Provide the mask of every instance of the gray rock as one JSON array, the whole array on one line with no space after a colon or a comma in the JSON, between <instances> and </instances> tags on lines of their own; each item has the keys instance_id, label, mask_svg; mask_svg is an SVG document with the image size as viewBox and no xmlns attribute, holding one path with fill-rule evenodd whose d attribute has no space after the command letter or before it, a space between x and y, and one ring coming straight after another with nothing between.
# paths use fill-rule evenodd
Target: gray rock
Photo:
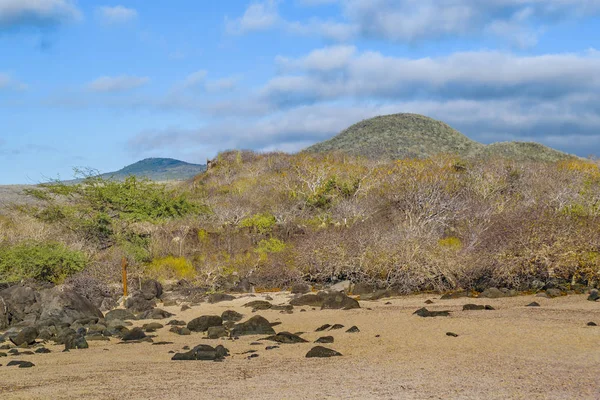
<instances>
[{"instance_id":1,"label":"gray rock","mask_svg":"<svg viewBox=\"0 0 600 400\"><path fill-rule=\"evenodd\" d=\"M136 317L131 311L123 309L115 309L110 311L105 315L104 319L108 322L109 321L116 320L125 321L130 320L134 320L138 319Z\"/></svg>"},{"instance_id":2,"label":"gray rock","mask_svg":"<svg viewBox=\"0 0 600 400\"><path fill-rule=\"evenodd\" d=\"M222 326L212 326L208 328L207 333L207 338L210 339L218 339L223 337L227 337L229 336L228 332L226 328Z\"/></svg>"},{"instance_id":3,"label":"gray rock","mask_svg":"<svg viewBox=\"0 0 600 400\"><path fill-rule=\"evenodd\" d=\"M162 296L163 290L162 285L156 280L151 279L143 282L141 288L141 294L145 300L149 300L158 299Z\"/></svg>"},{"instance_id":4,"label":"gray rock","mask_svg":"<svg viewBox=\"0 0 600 400\"><path fill-rule=\"evenodd\" d=\"M221 293L214 293L210 295L209 295L207 301L212 304L227 301L231 301L236 299L236 297L232 295Z\"/></svg>"},{"instance_id":5,"label":"gray rock","mask_svg":"<svg viewBox=\"0 0 600 400\"><path fill-rule=\"evenodd\" d=\"M262 300L255 300L250 302L243 305L243 307L246 307L251 308L254 310L267 310L272 308L273 306L270 302Z\"/></svg>"},{"instance_id":6,"label":"gray rock","mask_svg":"<svg viewBox=\"0 0 600 400\"><path fill-rule=\"evenodd\" d=\"M38 335L38 330L34 327L26 327L21 330L16 336L10 338L11 341L17 346L34 344L36 339Z\"/></svg>"},{"instance_id":7,"label":"gray rock","mask_svg":"<svg viewBox=\"0 0 600 400\"><path fill-rule=\"evenodd\" d=\"M328 292L324 298L322 304L321 309L341 309L345 310L354 309L360 308L359 302L356 300L340 292Z\"/></svg>"},{"instance_id":8,"label":"gray rock","mask_svg":"<svg viewBox=\"0 0 600 400\"><path fill-rule=\"evenodd\" d=\"M65 346L65 350L78 349L85 349L89 348L89 346L84 336L75 334L73 335L68 335L64 343Z\"/></svg>"},{"instance_id":9,"label":"gray rock","mask_svg":"<svg viewBox=\"0 0 600 400\"><path fill-rule=\"evenodd\" d=\"M122 338L123 341L134 341L141 340L147 337L143 330L139 327L135 327L124 335Z\"/></svg>"},{"instance_id":10,"label":"gray rock","mask_svg":"<svg viewBox=\"0 0 600 400\"><path fill-rule=\"evenodd\" d=\"M421 317L431 317L448 316L450 315L450 311L444 310L446 311L430 311L425 308L421 308L413 313L413 315L417 315Z\"/></svg>"},{"instance_id":11,"label":"gray rock","mask_svg":"<svg viewBox=\"0 0 600 400\"><path fill-rule=\"evenodd\" d=\"M243 319L243 315L235 311L231 310L227 310L222 313L221 317L223 321L231 321L238 322L242 320Z\"/></svg>"},{"instance_id":12,"label":"gray rock","mask_svg":"<svg viewBox=\"0 0 600 400\"><path fill-rule=\"evenodd\" d=\"M321 337L314 342L316 343L325 344L334 343L334 339L333 336L323 336L325 337Z\"/></svg>"},{"instance_id":13,"label":"gray rock","mask_svg":"<svg viewBox=\"0 0 600 400\"><path fill-rule=\"evenodd\" d=\"M190 331L197 332L206 332L209 327L217 326L221 326L223 322L221 316L210 315L208 316L202 316L198 318L193 319L188 323L187 327Z\"/></svg>"},{"instance_id":14,"label":"gray rock","mask_svg":"<svg viewBox=\"0 0 600 400\"><path fill-rule=\"evenodd\" d=\"M264 340L274 341L279 343L288 344L303 343L307 343L308 341L295 334L288 332L280 332L275 335L267 337Z\"/></svg>"},{"instance_id":15,"label":"gray rock","mask_svg":"<svg viewBox=\"0 0 600 400\"><path fill-rule=\"evenodd\" d=\"M169 318L173 316L174 316L174 314L158 308L157 308L141 313L138 319L142 320L147 319L152 319L156 320Z\"/></svg>"},{"instance_id":16,"label":"gray rock","mask_svg":"<svg viewBox=\"0 0 600 400\"><path fill-rule=\"evenodd\" d=\"M291 293L294 294L305 294L309 292L310 292L311 289L309 285L305 283L296 283L298 284L294 284L291 288Z\"/></svg>"},{"instance_id":17,"label":"gray rock","mask_svg":"<svg viewBox=\"0 0 600 400\"><path fill-rule=\"evenodd\" d=\"M307 353L305 357L308 358L325 358L337 356L342 356L342 354L338 352L331 349L326 348L322 346L317 346L315 347L314 347Z\"/></svg>"},{"instance_id":18,"label":"gray rock","mask_svg":"<svg viewBox=\"0 0 600 400\"><path fill-rule=\"evenodd\" d=\"M592 301L598 301L600 298L600 294L598 290L599 289L592 289L590 292L588 297L587 300Z\"/></svg>"},{"instance_id":19,"label":"gray rock","mask_svg":"<svg viewBox=\"0 0 600 400\"><path fill-rule=\"evenodd\" d=\"M178 353L173 356L172 360L188 361L195 360L214 361L218 361L229 355L229 351L227 349L220 345L214 348L210 346L206 345L200 345L195 347L187 353Z\"/></svg>"},{"instance_id":20,"label":"gray rock","mask_svg":"<svg viewBox=\"0 0 600 400\"><path fill-rule=\"evenodd\" d=\"M493 287L492 288L488 288L484 290L484 292L479 295L479 297L486 298L499 298L508 297L507 293L504 292L497 288Z\"/></svg>"},{"instance_id":21,"label":"gray rock","mask_svg":"<svg viewBox=\"0 0 600 400\"><path fill-rule=\"evenodd\" d=\"M248 335L275 334L275 332L268 320L260 315L256 315L251 318L247 321L234 325L231 331L231 335L232 337Z\"/></svg>"},{"instance_id":22,"label":"gray rock","mask_svg":"<svg viewBox=\"0 0 600 400\"><path fill-rule=\"evenodd\" d=\"M13 360L7 364L7 367L13 366L17 366L19 368L30 368L36 365L31 362L27 361L23 361Z\"/></svg>"}]
</instances>

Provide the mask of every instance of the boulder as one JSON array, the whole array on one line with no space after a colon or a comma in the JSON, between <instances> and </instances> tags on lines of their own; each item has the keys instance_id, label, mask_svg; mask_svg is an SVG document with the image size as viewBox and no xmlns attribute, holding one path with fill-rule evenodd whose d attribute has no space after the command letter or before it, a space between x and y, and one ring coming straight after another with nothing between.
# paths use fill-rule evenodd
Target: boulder
<instances>
[{"instance_id":1,"label":"boulder","mask_svg":"<svg viewBox=\"0 0 600 400\"><path fill-rule=\"evenodd\" d=\"M341 309L345 310L354 309L360 308L359 302L352 298L341 292L329 292L324 296L322 304L321 309Z\"/></svg>"},{"instance_id":2,"label":"boulder","mask_svg":"<svg viewBox=\"0 0 600 400\"><path fill-rule=\"evenodd\" d=\"M144 324L142 327L143 330L148 333L155 332L155 331L164 327L162 324L155 322L151 322L153 323Z\"/></svg>"},{"instance_id":3,"label":"boulder","mask_svg":"<svg viewBox=\"0 0 600 400\"><path fill-rule=\"evenodd\" d=\"M556 288L551 288L546 290L546 294L547 294L549 298L553 298L562 296L562 293L560 289Z\"/></svg>"},{"instance_id":4,"label":"boulder","mask_svg":"<svg viewBox=\"0 0 600 400\"><path fill-rule=\"evenodd\" d=\"M304 283L296 283L298 284L294 284L291 288L291 293L294 294L305 294L309 292L310 292L311 288L308 284Z\"/></svg>"},{"instance_id":5,"label":"boulder","mask_svg":"<svg viewBox=\"0 0 600 400\"><path fill-rule=\"evenodd\" d=\"M257 300L244 304L243 307L246 307L251 308L254 310L267 310L272 308L273 306L270 302L262 300Z\"/></svg>"},{"instance_id":6,"label":"boulder","mask_svg":"<svg viewBox=\"0 0 600 400\"><path fill-rule=\"evenodd\" d=\"M123 309L116 309L109 311L104 317L107 322L113 320L127 321L128 320L134 320L138 319L136 317L131 311Z\"/></svg>"},{"instance_id":7,"label":"boulder","mask_svg":"<svg viewBox=\"0 0 600 400\"><path fill-rule=\"evenodd\" d=\"M332 291L349 293L351 290L352 285L351 281L347 280L345 280L336 283L328 288Z\"/></svg>"},{"instance_id":8,"label":"boulder","mask_svg":"<svg viewBox=\"0 0 600 400\"><path fill-rule=\"evenodd\" d=\"M231 321L238 322L242 320L243 319L243 315L235 311L231 310L227 310L222 313L221 317L223 321Z\"/></svg>"},{"instance_id":9,"label":"boulder","mask_svg":"<svg viewBox=\"0 0 600 400\"><path fill-rule=\"evenodd\" d=\"M41 311L41 305L39 301L39 293L34 289L28 286L15 285L0 291L0 298L3 300L0 303L0 329L4 329L9 326L27 320L33 323L36 321Z\"/></svg>"},{"instance_id":10,"label":"boulder","mask_svg":"<svg viewBox=\"0 0 600 400\"><path fill-rule=\"evenodd\" d=\"M450 315L450 311L430 311L425 308L421 308L413 313L413 315L417 315L421 317L433 317L444 316L448 316Z\"/></svg>"},{"instance_id":11,"label":"boulder","mask_svg":"<svg viewBox=\"0 0 600 400\"><path fill-rule=\"evenodd\" d=\"M306 294L295 298L290 301L290 305L297 306L302 306L321 307L323 303L323 299L326 292L320 292L316 294Z\"/></svg>"},{"instance_id":12,"label":"boulder","mask_svg":"<svg viewBox=\"0 0 600 400\"><path fill-rule=\"evenodd\" d=\"M162 285L156 280L151 279L143 282L140 289L142 297L147 300L159 299L162 295L163 289Z\"/></svg>"},{"instance_id":13,"label":"boulder","mask_svg":"<svg viewBox=\"0 0 600 400\"><path fill-rule=\"evenodd\" d=\"M504 292L497 288L493 287L492 288L488 288L483 291L479 296L479 297L486 298L499 298L508 297L507 293Z\"/></svg>"},{"instance_id":14,"label":"boulder","mask_svg":"<svg viewBox=\"0 0 600 400\"><path fill-rule=\"evenodd\" d=\"M207 301L212 304L227 301L231 301L236 299L236 297L228 294L220 293L214 293L210 295L209 294Z\"/></svg>"},{"instance_id":15,"label":"boulder","mask_svg":"<svg viewBox=\"0 0 600 400\"><path fill-rule=\"evenodd\" d=\"M210 339L218 339L224 337L228 337L229 335L227 329L223 326L212 326L208 328L207 333L207 338Z\"/></svg>"},{"instance_id":16,"label":"boulder","mask_svg":"<svg viewBox=\"0 0 600 400\"><path fill-rule=\"evenodd\" d=\"M360 330L357 326L353 326L347 330L346 329L346 333L359 333L360 331Z\"/></svg>"},{"instance_id":17,"label":"boulder","mask_svg":"<svg viewBox=\"0 0 600 400\"><path fill-rule=\"evenodd\" d=\"M149 310L139 315L138 319L142 320L147 319L165 319L174 316L174 314L158 308L154 308L156 309Z\"/></svg>"},{"instance_id":18,"label":"boulder","mask_svg":"<svg viewBox=\"0 0 600 400\"><path fill-rule=\"evenodd\" d=\"M592 301L598 301L600 298L600 294L598 290L599 289L592 289L590 292L588 297L587 300Z\"/></svg>"},{"instance_id":19,"label":"boulder","mask_svg":"<svg viewBox=\"0 0 600 400\"><path fill-rule=\"evenodd\" d=\"M125 307L131 311L135 313L140 313L148 311L152 309L156 306L156 302L153 300L149 300L144 297L141 293L135 295L126 299L125 303Z\"/></svg>"},{"instance_id":20,"label":"boulder","mask_svg":"<svg viewBox=\"0 0 600 400\"><path fill-rule=\"evenodd\" d=\"M315 343L326 344L334 343L334 339L333 336L323 336L325 337L321 337L316 340Z\"/></svg>"},{"instance_id":21,"label":"boulder","mask_svg":"<svg viewBox=\"0 0 600 400\"><path fill-rule=\"evenodd\" d=\"M191 332L187 327L173 326L169 331L176 334L181 335L191 335Z\"/></svg>"},{"instance_id":22,"label":"boulder","mask_svg":"<svg viewBox=\"0 0 600 400\"><path fill-rule=\"evenodd\" d=\"M206 345L198 345L191 350L185 353L178 353L173 356L171 360L195 360L214 361L218 361L222 360L229 355L229 351L227 349L220 345L214 348L210 346Z\"/></svg>"},{"instance_id":23,"label":"boulder","mask_svg":"<svg viewBox=\"0 0 600 400\"><path fill-rule=\"evenodd\" d=\"M89 346L84 336L82 335L74 334L66 337L66 339L64 343L65 347L65 350L78 349L85 349L89 348Z\"/></svg>"},{"instance_id":24,"label":"boulder","mask_svg":"<svg viewBox=\"0 0 600 400\"><path fill-rule=\"evenodd\" d=\"M51 289L43 290L39 292L40 298L41 311L39 319L42 320L50 319L64 323L72 324L75 321L88 318L103 318L102 312L87 299L74 291L64 286L58 286Z\"/></svg>"},{"instance_id":25,"label":"boulder","mask_svg":"<svg viewBox=\"0 0 600 400\"><path fill-rule=\"evenodd\" d=\"M203 332L207 331L209 327L217 326L221 326L223 321L221 317L213 315L203 316L196 318L192 320L188 323L187 327L190 331L197 332Z\"/></svg>"},{"instance_id":26,"label":"boulder","mask_svg":"<svg viewBox=\"0 0 600 400\"><path fill-rule=\"evenodd\" d=\"M342 356L342 354L334 350L326 348L322 346L318 346L314 347L307 353L305 357L308 358L326 358L336 356Z\"/></svg>"},{"instance_id":27,"label":"boulder","mask_svg":"<svg viewBox=\"0 0 600 400\"><path fill-rule=\"evenodd\" d=\"M135 341L144 339L147 337L143 330L139 327L135 327L124 335L123 334L122 340L125 341Z\"/></svg>"},{"instance_id":28,"label":"boulder","mask_svg":"<svg viewBox=\"0 0 600 400\"><path fill-rule=\"evenodd\" d=\"M257 315L244 322L234 325L231 331L231 336L233 337L237 336L252 335L271 334L275 334L275 332L268 320L260 315Z\"/></svg>"},{"instance_id":29,"label":"boulder","mask_svg":"<svg viewBox=\"0 0 600 400\"><path fill-rule=\"evenodd\" d=\"M14 361L10 361L7 365L7 367L13 366L17 366L19 368L30 368L36 365L31 362L27 361L23 361L13 360Z\"/></svg>"},{"instance_id":30,"label":"boulder","mask_svg":"<svg viewBox=\"0 0 600 400\"><path fill-rule=\"evenodd\" d=\"M15 336L9 339L17 346L34 344L36 339L38 335L38 330L34 327L25 327Z\"/></svg>"},{"instance_id":31,"label":"boulder","mask_svg":"<svg viewBox=\"0 0 600 400\"><path fill-rule=\"evenodd\" d=\"M308 341L295 334L288 332L280 332L275 335L267 337L264 340L274 341L279 343L288 344L303 343L307 343Z\"/></svg>"}]
</instances>

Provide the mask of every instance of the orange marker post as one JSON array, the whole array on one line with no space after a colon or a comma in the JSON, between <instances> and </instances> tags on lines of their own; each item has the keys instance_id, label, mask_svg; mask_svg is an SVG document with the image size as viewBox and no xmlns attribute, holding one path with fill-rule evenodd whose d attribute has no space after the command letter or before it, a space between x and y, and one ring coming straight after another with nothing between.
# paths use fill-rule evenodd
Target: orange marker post
<instances>
[{"instance_id":1,"label":"orange marker post","mask_svg":"<svg viewBox=\"0 0 600 400\"><path fill-rule=\"evenodd\" d=\"M122 260L122 271L123 291L123 296L126 297L127 295L127 261L125 257L123 257Z\"/></svg>"}]
</instances>

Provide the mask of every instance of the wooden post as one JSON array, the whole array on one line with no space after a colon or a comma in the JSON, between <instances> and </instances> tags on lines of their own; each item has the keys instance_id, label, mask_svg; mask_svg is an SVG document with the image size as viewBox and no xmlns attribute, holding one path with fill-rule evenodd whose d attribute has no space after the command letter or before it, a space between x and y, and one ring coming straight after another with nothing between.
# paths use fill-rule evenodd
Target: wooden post
<instances>
[{"instance_id":1,"label":"wooden post","mask_svg":"<svg viewBox=\"0 0 600 400\"><path fill-rule=\"evenodd\" d=\"M127 260L124 256L122 259L122 272L123 292L123 296L126 297L127 297Z\"/></svg>"}]
</instances>

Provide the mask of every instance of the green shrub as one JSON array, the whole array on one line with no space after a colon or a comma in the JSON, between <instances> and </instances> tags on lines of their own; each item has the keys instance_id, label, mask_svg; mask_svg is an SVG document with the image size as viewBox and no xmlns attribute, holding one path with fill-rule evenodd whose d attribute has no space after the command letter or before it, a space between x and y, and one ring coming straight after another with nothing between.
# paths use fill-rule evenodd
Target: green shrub
<instances>
[{"instance_id":1,"label":"green shrub","mask_svg":"<svg viewBox=\"0 0 600 400\"><path fill-rule=\"evenodd\" d=\"M276 219L273 215L269 214L256 214L251 217L246 218L239 222L239 226L243 228L249 228L256 233L263 234L267 234L271 232L276 223Z\"/></svg>"},{"instance_id":2,"label":"green shrub","mask_svg":"<svg viewBox=\"0 0 600 400\"><path fill-rule=\"evenodd\" d=\"M196 271L193 265L188 260L183 257L178 257L169 256L153 260L147 267L146 271L149 277L160 280L177 279L193 279L196 275Z\"/></svg>"},{"instance_id":3,"label":"green shrub","mask_svg":"<svg viewBox=\"0 0 600 400\"><path fill-rule=\"evenodd\" d=\"M29 243L24 243L13 246L4 246L0 247L0 280L4 281L13 282L23 279L32 279L57 283L61 282L70 275L83 270L86 266L88 260L85 254L79 251L74 251L59 243L43 243L31 242Z\"/></svg>"},{"instance_id":4,"label":"green shrub","mask_svg":"<svg viewBox=\"0 0 600 400\"><path fill-rule=\"evenodd\" d=\"M257 246L256 252L260 254L275 253L280 253L286 249L286 244L283 242L275 238L265 239L260 241Z\"/></svg>"}]
</instances>

